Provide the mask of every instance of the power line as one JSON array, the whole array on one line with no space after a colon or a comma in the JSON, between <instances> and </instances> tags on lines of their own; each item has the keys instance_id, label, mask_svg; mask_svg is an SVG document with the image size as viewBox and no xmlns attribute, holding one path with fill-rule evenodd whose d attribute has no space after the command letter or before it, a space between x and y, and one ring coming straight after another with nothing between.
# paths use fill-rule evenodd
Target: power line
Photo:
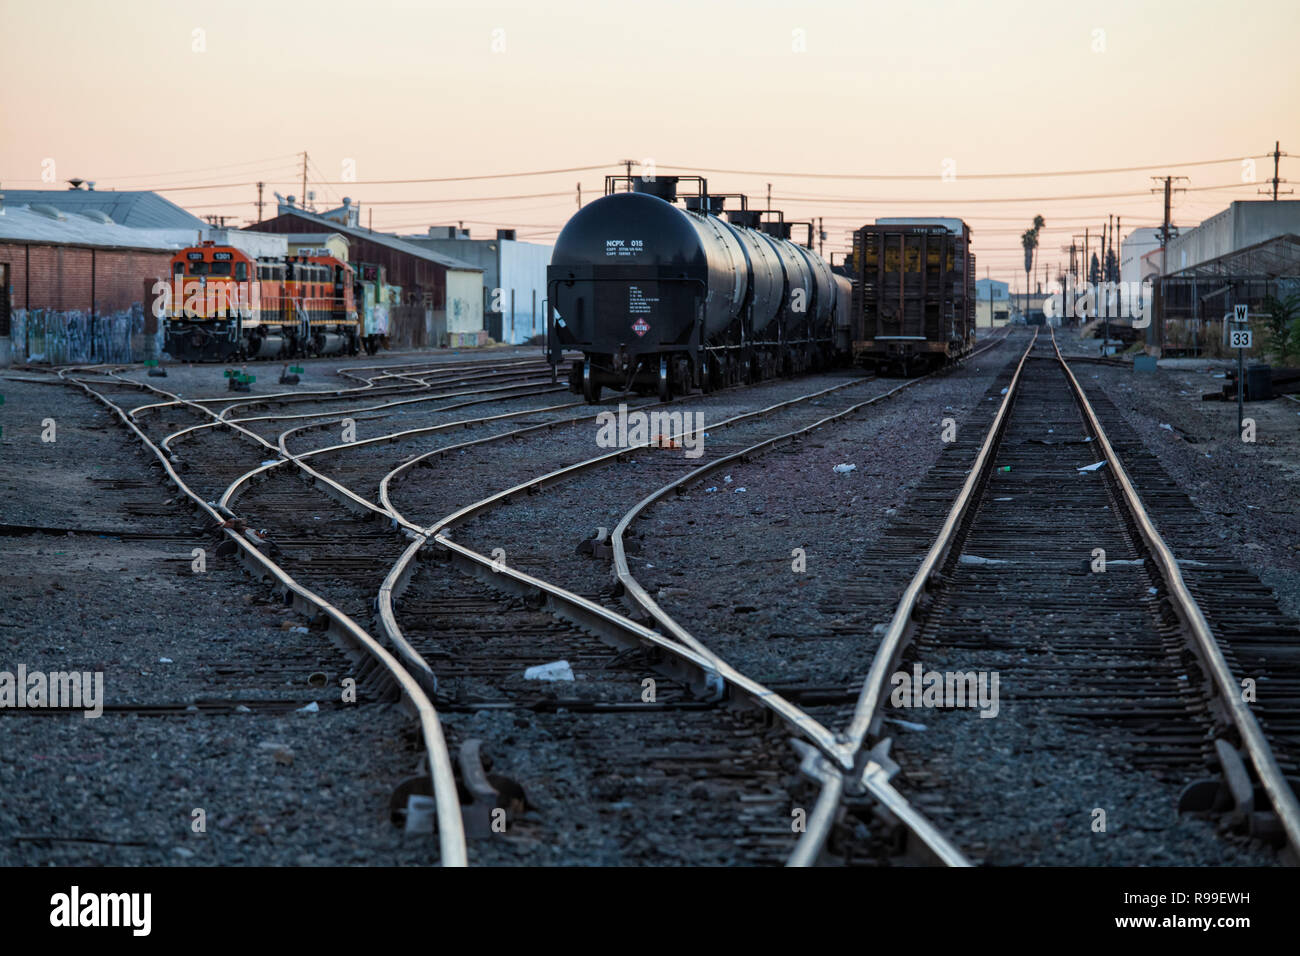
<instances>
[{"instance_id":1,"label":"power line","mask_svg":"<svg viewBox=\"0 0 1300 956\"><path fill-rule=\"evenodd\" d=\"M1024 197L947 198L938 197L922 199L916 198L899 199L816 196L797 194L773 197L774 201L787 202L818 202L834 204L874 204L878 205L909 204L947 205L951 204L1044 202L1109 199L1148 196L1146 191L1134 192L1095 194L1080 194L1064 196ZM1236 183L1220 185L1189 187L1189 191L1196 191L1239 188L1245 186L1254 186L1256 183Z\"/></svg>"},{"instance_id":2,"label":"power line","mask_svg":"<svg viewBox=\"0 0 1300 956\"><path fill-rule=\"evenodd\" d=\"M1240 156L1221 159L1126 167L1064 171L1049 171L1010 173L988 173L960 174L959 180L982 179L1033 178L1138 172L1239 162L1245 159L1272 158L1272 153ZM865 181L930 181L940 178L933 173L924 175L908 174L857 174L785 172L754 170L742 170L663 164L657 164L659 169L690 170L701 173L751 176L854 180Z\"/></svg>"},{"instance_id":3,"label":"power line","mask_svg":"<svg viewBox=\"0 0 1300 956\"><path fill-rule=\"evenodd\" d=\"M569 191L559 192L502 196L474 197L458 197L441 199L399 200L386 200L365 202L357 199L359 205L375 206L414 205L435 205L480 202L489 202L541 198L557 197L562 196L567 197L571 195Z\"/></svg>"},{"instance_id":4,"label":"power line","mask_svg":"<svg viewBox=\"0 0 1300 956\"><path fill-rule=\"evenodd\" d=\"M361 180L351 183L329 181L328 185L387 185L433 183L462 182L526 177L600 170L616 165L611 163L556 169L527 171L521 172L448 177L375 180Z\"/></svg>"}]
</instances>

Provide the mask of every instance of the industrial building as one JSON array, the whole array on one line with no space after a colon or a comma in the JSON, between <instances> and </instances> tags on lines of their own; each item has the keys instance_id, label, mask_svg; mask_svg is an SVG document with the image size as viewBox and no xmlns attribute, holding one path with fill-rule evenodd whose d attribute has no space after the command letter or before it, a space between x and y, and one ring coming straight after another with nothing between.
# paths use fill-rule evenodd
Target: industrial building
<instances>
[{"instance_id":1,"label":"industrial building","mask_svg":"<svg viewBox=\"0 0 1300 956\"><path fill-rule=\"evenodd\" d=\"M132 362L157 353L157 322L143 308L149 286L169 272L169 261L174 251L194 242L202 234L186 225L179 228L133 228L113 222L103 210L90 206L39 201L50 195L47 191L15 191L0 197L0 344L0 366L15 362ZM16 205L14 197L37 197L35 204ZM154 205L136 200L137 213ZM149 216L145 218L155 224L166 217ZM55 198L76 192L53 192Z\"/></svg>"},{"instance_id":2,"label":"industrial building","mask_svg":"<svg viewBox=\"0 0 1300 956\"><path fill-rule=\"evenodd\" d=\"M1161 258L1158 254L1162 247L1160 235L1161 229L1157 227L1144 227L1135 229L1120 241L1120 280L1127 283L1141 282L1160 273Z\"/></svg>"},{"instance_id":3,"label":"industrial building","mask_svg":"<svg viewBox=\"0 0 1300 956\"><path fill-rule=\"evenodd\" d=\"M522 344L545 333L546 272L552 253L551 246L518 241L514 229L497 229L495 239L471 239L469 230L449 226L429 227L427 235L402 236L403 241L476 265L483 270L483 308L485 327L492 340L514 344Z\"/></svg>"},{"instance_id":4,"label":"industrial building","mask_svg":"<svg viewBox=\"0 0 1300 956\"><path fill-rule=\"evenodd\" d=\"M976 326L982 328L998 327L1007 324L1010 318L1010 292L1008 283L987 278L976 280Z\"/></svg>"},{"instance_id":5,"label":"industrial building","mask_svg":"<svg viewBox=\"0 0 1300 956\"><path fill-rule=\"evenodd\" d=\"M1159 347L1164 354L1225 355L1228 324L1223 317L1238 305L1246 305L1256 321L1270 299L1285 299L1300 292L1300 201L1234 201L1228 208L1171 240L1163 252L1148 253L1148 259L1165 262L1164 274L1155 281L1154 318L1147 344Z\"/></svg>"},{"instance_id":6,"label":"industrial building","mask_svg":"<svg viewBox=\"0 0 1300 956\"><path fill-rule=\"evenodd\" d=\"M1198 226L1170 239L1164 265L1164 274L1172 274L1288 234L1300 234L1300 201L1280 201L1259 200L1233 202L1223 211L1205 220Z\"/></svg>"},{"instance_id":7,"label":"industrial building","mask_svg":"<svg viewBox=\"0 0 1300 956\"><path fill-rule=\"evenodd\" d=\"M306 211L290 199L279 203L277 217L247 227L255 231L292 235L301 240L301 234L340 234L349 241L350 261L359 268L368 264L384 269L387 283L401 288L401 304L390 309L388 343L391 348L416 348L428 346L469 346L485 344L487 337L483 322L483 268L387 234L359 227L359 209L346 198L340 208L320 213Z\"/></svg>"},{"instance_id":8,"label":"industrial building","mask_svg":"<svg viewBox=\"0 0 1300 956\"><path fill-rule=\"evenodd\" d=\"M65 214L76 214L99 221L136 229L174 229L189 230L192 239L198 231L209 227L207 223L153 191L95 190L92 182L89 188L26 190L5 189L6 201L8 206L39 205L52 207Z\"/></svg>"}]
</instances>

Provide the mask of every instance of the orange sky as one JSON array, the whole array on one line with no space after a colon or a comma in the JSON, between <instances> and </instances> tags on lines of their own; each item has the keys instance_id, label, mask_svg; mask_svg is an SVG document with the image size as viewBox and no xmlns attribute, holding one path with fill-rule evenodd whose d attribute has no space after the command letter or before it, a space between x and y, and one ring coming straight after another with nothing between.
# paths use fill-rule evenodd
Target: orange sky
<instances>
[{"instance_id":1,"label":"orange sky","mask_svg":"<svg viewBox=\"0 0 1300 956\"><path fill-rule=\"evenodd\" d=\"M373 180L438 178L581 167L652 158L662 173L688 165L759 174L709 173L711 189L764 197L767 182L788 218L826 217L827 251L846 248L849 229L882 215L949 215L965 218L974 228L980 273L1024 284L1019 236L1036 212L1049 222L1040 247L1053 265L1072 235L1120 214L1125 228L1159 223L1160 198L1146 193L1153 171L1032 178L973 178L977 174L1071 171L1217 160L1229 162L1168 170L1191 178L1175 205L1175 222L1190 226L1237 198L1252 198L1272 171L1272 160L1257 160L1257 184L1242 184L1241 158L1264 154L1279 139L1299 157L1282 161L1282 176L1300 181L1300 76L1294 46L1300 27L1300 5L1291 0L1264 2L1103 2L1066 6L1053 2L717 2L429 2L382 0L282 4L231 0L201 6L165 0L0 0L0 35L5 39L0 92L0 184L38 189L48 159L59 182L74 176L96 180L99 188L200 187L162 193L197 213L254 217L257 180L282 193L301 193L301 150L310 151L310 186L322 208L349 194L377 227L409 232L460 220L480 235L500 225L546 242L573 211L578 181L585 199L600 194L606 169L454 183L374 184ZM918 177L913 180L811 179L812 173ZM941 180L947 159L955 181Z\"/></svg>"}]
</instances>

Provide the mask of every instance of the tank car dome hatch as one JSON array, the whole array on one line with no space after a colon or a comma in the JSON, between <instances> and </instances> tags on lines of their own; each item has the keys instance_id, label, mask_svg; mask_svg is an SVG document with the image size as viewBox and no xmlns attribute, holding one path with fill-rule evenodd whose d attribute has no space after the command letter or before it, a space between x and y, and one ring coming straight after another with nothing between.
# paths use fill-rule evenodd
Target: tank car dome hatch
<instances>
[{"instance_id":1,"label":"tank car dome hatch","mask_svg":"<svg viewBox=\"0 0 1300 956\"><path fill-rule=\"evenodd\" d=\"M676 177L668 176L666 177L655 177L650 179L638 178L634 179L633 188L636 193L654 196L672 204L677 198L677 185L678 181Z\"/></svg>"},{"instance_id":2,"label":"tank car dome hatch","mask_svg":"<svg viewBox=\"0 0 1300 956\"><path fill-rule=\"evenodd\" d=\"M726 210L726 217L729 223L736 226L752 229L758 229L763 214L762 210L741 209L739 210Z\"/></svg>"},{"instance_id":3,"label":"tank car dome hatch","mask_svg":"<svg viewBox=\"0 0 1300 956\"><path fill-rule=\"evenodd\" d=\"M684 197L684 204L688 211L697 213L706 212L711 215L718 216L723 212L726 197L710 195L703 198L697 195ZM707 208L704 207L707 199Z\"/></svg>"}]
</instances>

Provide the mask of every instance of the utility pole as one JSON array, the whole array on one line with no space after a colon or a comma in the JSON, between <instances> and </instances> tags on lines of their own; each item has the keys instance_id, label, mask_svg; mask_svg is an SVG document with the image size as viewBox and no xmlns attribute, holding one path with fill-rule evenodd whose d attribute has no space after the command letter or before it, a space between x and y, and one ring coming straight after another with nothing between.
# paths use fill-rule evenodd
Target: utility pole
<instances>
[{"instance_id":1,"label":"utility pole","mask_svg":"<svg viewBox=\"0 0 1300 956\"><path fill-rule=\"evenodd\" d=\"M1274 169L1274 173L1271 182L1272 201L1276 202L1279 194L1278 187L1280 183L1285 183L1289 181L1279 179L1279 162L1281 157L1289 154L1280 152L1280 141L1275 141L1275 149L1273 153ZM1269 189L1257 190L1262 194L1269 194ZM1295 190L1287 190L1281 194L1292 194Z\"/></svg>"},{"instance_id":2,"label":"utility pole","mask_svg":"<svg viewBox=\"0 0 1300 956\"><path fill-rule=\"evenodd\" d=\"M1171 198L1172 192L1181 190L1175 190L1172 186L1172 182L1176 180L1187 180L1186 176L1167 176L1163 177L1151 177L1155 181L1160 183L1163 179L1164 210L1163 223L1160 233L1162 244L1162 261L1161 272L1162 276L1167 274L1167 245L1169 240L1176 232L1171 223ZM1153 188L1152 193L1158 190Z\"/></svg>"},{"instance_id":3,"label":"utility pole","mask_svg":"<svg viewBox=\"0 0 1300 956\"><path fill-rule=\"evenodd\" d=\"M1103 289L1107 289L1109 256L1109 243L1113 242L1113 235L1111 231L1111 220L1112 216L1108 213L1108 221L1103 233L1100 279L1101 289L1094 290L1094 295L1099 299ZM1104 331L1102 351L1103 355L1109 354L1109 327L1110 309L1109 296L1104 303L1099 303L1104 312Z\"/></svg>"},{"instance_id":4,"label":"utility pole","mask_svg":"<svg viewBox=\"0 0 1300 956\"><path fill-rule=\"evenodd\" d=\"M766 184L767 190L767 201L766 205L767 211L771 211L771 184L770 182Z\"/></svg>"},{"instance_id":5,"label":"utility pole","mask_svg":"<svg viewBox=\"0 0 1300 956\"><path fill-rule=\"evenodd\" d=\"M263 218L263 193L264 183L258 181L257 186L258 195L257 206L258 211L257 220L258 223L262 222Z\"/></svg>"},{"instance_id":6,"label":"utility pole","mask_svg":"<svg viewBox=\"0 0 1300 956\"><path fill-rule=\"evenodd\" d=\"M299 203L300 207L305 211L306 207L307 187L308 161L308 154L305 150L302 154L303 159L302 170L302 190Z\"/></svg>"},{"instance_id":7,"label":"utility pole","mask_svg":"<svg viewBox=\"0 0 1300 956\"><path fill-rule=\"evenodd\" d=\"M624 159L624 160L619 161L625 165L627 180L627 184L626 191L632 191L632 178L631 168L635 161L630 159Z\"/></svg>"},{"instance_id":8,"label":"utility pole","mask_svg":"<svg viewBox=\"0 0 1300 956\"><path fill-rule=\"evenodd\" d=\"M582 204L581 184L580 182L576 184L577 195L576 193L576 200L578 208L581 208Z\"/></svg>"},{"instance_id":9,"label":"utility pole","mask_svg":"<svg viewBox=\"0 0 1300 956\"><path fill-rule=\"evenodd\" d=\"M1121 268L1122 244L1121 217L1117 214L1115 227L1116 233L1116 268L1117 270L1116 281L1121 280L1121 275L1117 272Z\"/></svg>"},{"instance_id":10,"label":"utility pole","mask_svg":"<svg viewBox=\"0 0 1300 956\"><path fill-rule=\"evenodd\" d=\"M818 216L818 251L820 256L824 257L824 238L823 217Z\"/></svg>"}]
</instances>

